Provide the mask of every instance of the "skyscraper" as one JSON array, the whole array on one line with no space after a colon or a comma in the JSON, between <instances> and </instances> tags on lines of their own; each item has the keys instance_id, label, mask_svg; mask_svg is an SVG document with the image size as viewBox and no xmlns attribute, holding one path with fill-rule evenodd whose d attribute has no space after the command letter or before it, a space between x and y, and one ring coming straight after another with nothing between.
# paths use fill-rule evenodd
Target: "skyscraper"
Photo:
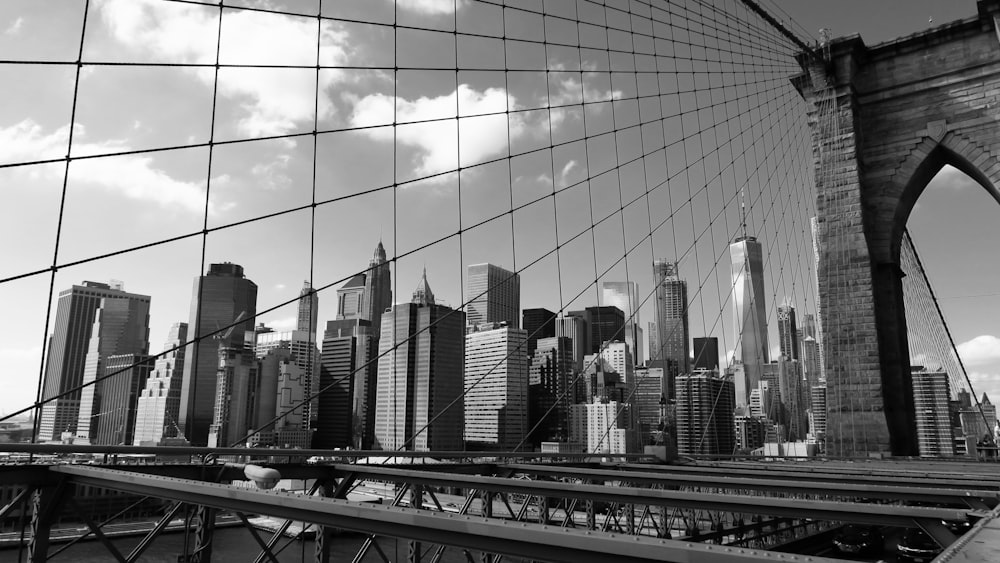
<instances>
[{"instance_id":1,"label":"skyscraper","mask_svg":"<svg viewBox=\"0 0 1000 563\"><path fill-rule=\"evenodd\" d=\"M98 389L93 402L93 410L86 409L85 405L81 405L81 414L78 424L77 439L74 443L98 445L131 445L133 440L136 415L137 400L140 389L144 387L153 366L151 356L144 354L121 354L108 356L103 359L102 374L108 377L96 385Z\"/></svg>"},{"instance_id":2,"label":"skyscraper","mask_svg":"<svg viewBox=\"0 0 1000 563\"><path fill-rule=\"evenodd\" d=\"M304 371L296 361L288 342L283 342L278 346L271 348L258 362L258 374L253 409L254 419L250 426L257 431L249 437L247 442L250 447L259 447L270 446L308 448L310 444L310 427L308 417L308 409L302 403L308 390Z\"/></svg>"},{"instance_id":3,"label":"skyscraper","mask_svg":"<svg viewBox=\"0 0 1000 563\"><path fill-rule=\"evenodd\" d=\"M542 338L547 338L555 336L556 328L556 313L543 308L534 308L530 309L524 309L522 317L523 320L522 327L527 333L527 353L529 358L534 351L538 340Z\"/></svg>"},{"instance_id":4,"label":"skyscraper","mask_svg":"<svg viewBox=\"0 0 1000 563\"><path fill-rule=\"evenodd\" d=\"M569 407L575 400L573 385L575 361L573 357L572 340L567 337L558 336L539 340L529 368L529 427L532 431L528 438L534 447L545 441L566 441L569 436Z\"/></svg>"},{"instance_id":5,"label":"skyscraper","mask_svg":"<svg viewBox=\"0 0 1000 563\"><path fill-rule=\"evenodd\" d=\"M528 357L526 351L527 331L507 326L503 323L477 324L466 334L465 351L465 420L464 437L467 447L472 450L486 449L490 450L513 451L526 436L528 428Z\"/></svg>"},{"instance_id":6,"label":"skyscraper","mask_svg":"<svg viewBox=\"0 0 1000 563\"><path fill-rule=\"evenodd\" d=\"M670 384L667 399L674 398L674 381L677 376L690 372L690 349L687 288L686 281L680 279L678 263L664 260L658 260L653 263L654 277L657 283L655 292L656 300L657 330L658 339L657 346L658 359L665 370L667 379Z\"/></svg>"},{"instance_id":7,"label":"skyscraper","mask_svg":"<svg viewBox=\"0 0 1000 563\"><path fill-rule=\"evenodd\" d=\"M463 446L464 404L463 400L464 382L463 372L466 314L437 303L427 281L425 271L410 303L395 305L383 315L379 349L377 386L375 406L375 448L386 450L460 450Z\"/></svg>"},{"instance_id":8,"label":"skyscraper","mask_svg":"<svg viewBox=\"0 0 1000 563\"><path fill-rule=\"evenodd\" d=\"M743 236L736 239L729 247L731 256L734 312L735 347L734 356L744 365L744 376L748 381L746 388L753 388L760 379L762 366L768 362L769 357L763 273L762 245L753 236Z\"/></svg>"},{"instance_id":9,"label":"skyscraper","mask_svg":"<svg viewBox=\"0 0 1000 563\"><path fill-rule=\"evenodd\" d=\"M799 352L799 342L798 331L795 308L787 297L784 302L777 308L777 315L780 351L781 356L788 359L795 360L800 359Z\"/></svg>"},{"instance_id":10,"label":"skyscraper","mask_svg":"<svg viewBox=\"0 0 1000 563\"><path fill-rule=\"evenodd\" d=\"M319 383L322 390L319 399L317 426L313 446L318 448L352 447L369 450L372 446L374 423L375 377L378 362L372 361L375 356L375 337L372 333L371 323L363 318L328 321L324 335L320 362Z\"/></svg>"},{"instance_id":11,"label":"skyscraper","mask_svg":"<svg viewBox=\"0 0 1000 563\"><path fill-rule=\"evenodd\" d=\"M240 447L246 443L245 437L254 426L256 419L256 393L259 382L259 365L251 349L241 343L234 345L221 344L217 352L217 364L215 392L213 398L212 423L209 425L206 440L208 447Z\"/></svg>"},{"instance_id":12,"label":"skyscraper","mask_svg":"<svg viewBox=\"0 0 1000 563\"><path fill-rule=\"evenodd\" d=\"M117 438L108 433L98 435L98 429L102 422L120 425L124 424L122 417L131 418L134 423L135 389L129 395L129 385L139 378L143 387L149 372L149 366L134 370L119 362L116 370L107 371L109 357L125 354L133 355L136 361L147 360L148 345L149 297L137 299L104 298L96 313L88 347L82 382L87 386L81 389L79 414L76 426L76 441L83 444L109 444L100 440L113 440L113 444L120 444L125 432L119 432ZM115 396L115 392L126 393L125 397ZM127 371L114 375L119 370ZM132 432L129 426L128 435Z\"/></svg>"},{"instance_id":13,"label":"skyscraper","mask_svg":"<svg viewBox=\"0 0 1000 563\"><path fill-rule=\"evenodd\" d=\"M147 379L145 387L140 393L137 403L136 420L133 438L133 445L159 445L164 438L176 438L181 436L178 419L179 415L180 397L187 347L179 347L187 340L188 324L183 322L177 322L171 327L163 350L174 350L161 356L155 361L154 370Z\"/></svg>"},{"instance_id":14,"label":"skyscraper","mask_svg":"<svg viewBox=\"0 0 1000 563\"><path fill-rule=\"evenodd\" d=\"M555 333L555 337L563 337L569 339L568 347L568 351L572 360L572 364L569 369L572 371L579 371L583 369L583 359L585 355L587 332L587 324L586 319L582 316L564 316L556 319Z\"/></svg>"},{"instance_id":15,"label":"skyscraper","mask_svg":"<svg viewBox=\"0 0 1000 563\"><path fill-rule=\"evenodd\" d=\"M252 330L256 312L257 285L245 277L242 266L227 262L210 265L209 272L194 281L189 328L191 339L205 337L192 345L187 351L181 392L179 422L184 433L192 445L207 445L209 428L213 422L220 357L219 352L220 347L226 347L243 349L245 333ZM215 338L207 336L231 324L239 319L247 319L227 331L218 332Z\"/></svg>"},{"instance_id":16,"label":"skyscraper","mask_svg":"<svg viewBox=\"0 0 1000 563\"><path fill-rule=\"evenodd\" d=\"M580 315L585 318L587 332L585 354L599 353L604 343L611 341L624 341L624 332L625 320L623 311L616 306L598 306L596 307L588 307L582 312L571 312L570 315Z\"/></svg>"},{"instance_id":17,"label":"skyscraper","mask_svg":"<svg viewBox=\"0 0 1000 563\"><path fill-rule=\"evenodd\" d=\"M920 366L913 366L912 376L914 401L917 423L917 435L919 447L919 456L924 457L950 457L954 455L953 433L949 405L950 393L947 373L943 371L929 371Z\"/></svg>"},{"instance_id":18,"label":"skyscraper","mask_svg":"<svg viewBox=\"0 0 1000 563\"><path fill-rule=\"evenodd\" d=\"M305 382L307 391L320 389L315 377L315 369L319 362L320 353L316 341L315 333L300 330L286 331L263 331L257 330L254 336L253 349L254 356L259 360L263 359L269 351L279 348L289 349L290 359L298 367ZM306 431L310 428L311 421L315 418L319 399L317 398L304 405L302 412L306 418Z\"/></svg>"},{"instance_id":19,"label":"skyscraper","mask_svg":"<svg viewBox=\"0 0 1000 563\"><path fill-rule=\"evenodd\" d=\"M467 303L467 322L470 327L482 323L506 322L509 327L520 328L520 276L501 267L488 263L468 265L465 281L465 299Z\"/></svg>"},{"instance_id":20,"label":"skyscraper","mask_svg":"<svg viewBox=\"0 0 1000 563\"><path fill-rule=\"evenodd\" d=\"M305 332L313 336L314 341L316 337L318 324L318 312L319 298L318 293L314 292L309 281L305 281L301 291L297 311L297 330Z\"/></svg>"},{"instance_id":21,"label":"skyscraper","mask_svg":"<svg viewBox=\"0 0 1000 563\"><path fill-rule=\"evenodd\" d=\"M643 362L641 328L638 306L640 301L637 282L623 282L603 281L602 286L602 303L607 306L614 306L623 311L625 322L624 336L616 338L627 343L635 364L640 366Z\"/></svg>"},{"instance_id":22,"label":"skyscraper","mask_svg":"<svg viewBox=\"0 0 1000 563\"><path fill-rule=\"evenodd\" d=\"M59 395L82 384L87 373L92 381L103 373L103 356L129 353L148 354L148 314L150 297L126 292L118 285L86 281L59 293L53 334L49 337L47 360L42 388L42 400ZM39 423L39 441L58 440L65 431L75 436L80 413L81 391L77 390L43 405ZM92 342L95 325L99 329L98 342ZM88 394L92 403L95 390L90 385ZM94 356L88 353L93 346L97 346ZM100 315L105 320L94 324Z\"/></svg>"},{"instance_id":23,"label":"skyscraper","mask_svg":"<svg viewBox=\"0 0 1000 563\"><path fill-rule=\"evenodd\" d=\"M676 377L676 416L678 453L682 455L703 454L732 454L735 446L735 424L734 417L735 397L733 382L729 379L708 371L697 371L687 375Z\"/></svg>"},{"instance_id":24,"label":"skyscraper","mask_svg":"<svg viewBox=\"0 0 1000 563\"><path fill-rule=\"evenodd\" d=\"M694 369L719 370L719 349L718 338L712 337L696 337L694 340Z\"/></svg>"},{"instance_id":25,"label":"skyscraper","mask_svg":"<svg viewBox=\"0 0 1000 563\"><path fill-rule=\"evenodd\" d=\"M368 320L371 324L373 333L377 337L380 333L382 315L392 303L392 290L390 265L387 261L385 250L380 239L375 249L366 274L364 283L365 291L361 318Z\"/></svg>"}]
</instances>

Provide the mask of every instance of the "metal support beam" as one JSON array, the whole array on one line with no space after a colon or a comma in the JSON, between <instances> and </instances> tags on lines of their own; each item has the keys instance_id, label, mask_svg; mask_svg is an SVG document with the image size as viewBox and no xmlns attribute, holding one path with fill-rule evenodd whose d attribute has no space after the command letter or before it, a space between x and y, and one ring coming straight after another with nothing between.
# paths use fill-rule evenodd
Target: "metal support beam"
<instances>
[{"instance_id":1,"label":"metal support beam","mask_svg":"<svg viewBox=\"0 0 1000 563\"><path fill-rule=\"evenodd\" d=\"M50 538L51 526L54 519L65 499L64 493L68 483L61 479L55 487L47 486L34 489L31 497L32 505L30 525L31 535L28 546L28 560L32 563L45 563L48 558L48 550Z\"/></svg>"},{"instance_id":2,"label":"metal support beam","mask_svg":"<svg viewBox=\"0 0 1000 563\"><path fill-rule=\"evenodd\" d=\"M964 520L969 516L980 517L984 514L978 511L943 508L913 507L865 503L854 503L709 493L615 487L542 481L530 481L478 476L445 474L429 471L403 470L380 466L334 466L380 479L401 483L478 489L534 495L551 498L589 498L599 501L676 507L688 509L766 515L775 517L806 518L874 525L888 525L904 527L917 527L916 519Z\"/></svg>"},{"instance_id":3,"label":"metal support beam","mask_svg":"<svg viewBox=\"0 0 1000 563\"><path fill-rule=\"evenodd\" d=\"M333 541L333 529L326 526L318 526L316 530L315 539L315 549L314 551L316 563L330 563L331 559L331 545ZM335 496L339 494L345 497L349 488L355 479L349 476L345 476L334 490L328 481L323 481L317 480L309 496L317 494L321 497L326 497ZM286 520L286 524L290 524L291 520Z\"/></svg>"},{"instance_id":4,"label":"metal support beam","mask_svg":"<svg viewBox=\"0 0 1000 563\"><path fill-rule=\"evenodd\" d=\"M867 484L809 480L804 476L791 480L743 476L742 471L723 475L713 475L710 484L712 488L727 490L745 490L814 496L854 498L860 497L895 501L952 504L964 504L974 509L988 509L981 499L986 499L995 505L1000 501L1000 492L995 490L956 488L951 484L947 487L934 488L905 486L898 482L887 484L881 480ZM509 464L504 466L518 473L615 482L682 487L698 487L706 485L705 476L696 474L668 474L656 471L624 471L613 469L600 469L521 464Z\"/></svg>"},{"instance_id":5,"label":"metal support beam","mask_svg":"<svg viewBox=\"0 0 1000 563\"><path fill-rule=\"evenodd\" d=\"M0 519L5 518L11 510L26 500L33 490L31 486L27 486L18 493L15 496L9 503L2 508L0 508Z\"/></svg>"},{"instance_id":6,"label":"metal support beam","mask_svg":"<svg viewBox=\"0 0 1000 563\"><path fill-rule=\"evenodd\" d=\"M257 531L249 521L245 514L241 512L235 512L236 516L240 519L255 541L261 548L271 562L272 563L279 563L275 555L271 550L267 543L261 538Z\"/></svg>"},{"instance_id":7,"label":"metal support beam","mask_svg":"<svg viewBox=\"0 0 1000 563\"><path fill-rule=\"evenodd\" d=\"M182 503L175 503L163 516L155 525L153 529L135 546L129 554L126 559L128 563L134 563L142 554L162 532L174 517L183 505Z\"/></svg>"},{"instance_id":8,"label":"metal support beam","mask_svg":"<svg viewBox=\"0 0 1000 563\"><path fill-rule=\"evenodd\" d=\"M228 510L266 514L379 535L384 535L512 556L556 562L583 563L613 560L619 563L633 563L659 561L699 561L703 562L774 561L774 554L746 549L741 551L723 547L650 538L641 536L613 537L586 531L522 523L512 524L502 521L430 511L382 506L373 506L341 500L237 488L218 484L150 476L90 467L66 465L49 469L79 483ZM831 559L812 557L815 563L834 563Z\"/></svg>"},{"instance_id":9,"label":"metal support beam","mask_svg":"<svg viewBox=\"0 0 1000 563\"><path fill-rule=\"evenodd\" d=\"M67 494L67 503L88 527L118 563L126 563L126 559L117 548L105 535L98 524L94 522L90 515L85 512L72 497L72 491Z\"/></svg>"},{"instance_id":10,"label":"metal support beam","mask_svg":"<svg viewBox=\"0 0 1000 563\"><path fill-rule=\"evenodd\" d=\"M192 520L194 527L195 544L192 554L187 554L189 563L211 563L213 544L215 523L216 509L195 502L196 506Z\"/></svg>"}]
</instances>

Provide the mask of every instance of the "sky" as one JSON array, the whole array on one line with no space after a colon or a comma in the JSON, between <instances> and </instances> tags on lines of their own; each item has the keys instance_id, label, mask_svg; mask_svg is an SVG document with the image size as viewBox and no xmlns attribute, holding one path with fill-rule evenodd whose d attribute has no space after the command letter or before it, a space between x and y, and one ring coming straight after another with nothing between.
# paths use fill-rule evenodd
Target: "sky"
<instances>
[{"instance_id":1,"label":"sky","mask_svg":"<svg viewBox=\"0 0 1000 563\"><path fill-rule=\"evenodd\" d=\"M178 237L173 241L0 284L0 413L32 403L41 363L51 282L55 295L84 280L122 280L129 291L151 295L150 351L160 352L171 324L188 320L193 283L205 262L238 262L259 288L258 311L295 299L305 279L320 289L320 323L335 318L335 287L365 267L379 240L397 260L393 266L394 300L407 301L424 267L438 299L460 307L465 264L489 262L521 271L522 307L572 310L598 304L600 280L638 283L641 327L653 319L651 262L658 258L677 259L691 298L691 336L716 335L727 352L734 348L727 244L746 224L765 243L767 298L773 348L777 347L774 305L788 297L802 313L815 311L808 221L814 207L803 104L786 79L796 68L783 53L744 53L735 29L714 18L711 25L730 32L710 53L698 43L702 7L665 14L674 26L647 30L634 20L638 36L606 31L602 25L629 25L589 4L548 3L550 13L589 22L580 26L519 11L460 0L400 0L394 14L401 26L393 44L393 2L323 2L323 15L341 19L316 22L317 1L248 0L226 3L302 13L296 17L226 8L219 31L218 8L147 0L92 0L87 16L82 52L82 66L74 105L75 65L0 64L0 165L64 158L72 130L72 156L119 154L64 162L0 168L0 280L66 264ZM1000 329L985 311L1000 309L995 293L1000 270L988 237L997 210L980 187L946 169L922 197L910 222L912 231L970 373L987 388L1000 378ZM23 61L73 61L81 49L83 0L8 0L0 4L0 54ZM873 16L871 3L788 2L780 6L808 30L831 27L835 36L859 31L869 44L926 27L925 11L940 23L975 13L971 2L928 3L928 10L894 8ZM650 62L640 54L655 47L643 31L670 38L655 46L671 74L634 73ZM259 315L257 320L279 330L294 327L294 303Z\"/></svg>"}]
</instances>

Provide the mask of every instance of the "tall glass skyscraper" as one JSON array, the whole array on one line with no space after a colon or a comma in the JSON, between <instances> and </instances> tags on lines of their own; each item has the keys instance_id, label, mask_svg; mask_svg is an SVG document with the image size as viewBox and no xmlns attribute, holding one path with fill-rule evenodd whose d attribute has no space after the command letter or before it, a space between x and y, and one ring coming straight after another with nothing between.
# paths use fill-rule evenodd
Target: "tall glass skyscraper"
<instances>
[{"instance_id":1,"label":"tall glass skyscraper","mask_svg":"<svg viewBox=\"0 0 1000 563\"><path fill-rule=\"evenodd\" d=\"M734 356L744 364L745 389L754 389L761 376L762 366L769 362L769 354L763 273L762 247L755 237L743 236L736 239L730 246L734 312L735 349ZM748 399L737 396L737 405L745 405Z\"/></svg>"},{"instance_id":2,"label":"tall glass skyscraper","mask_svg":"<svg viewBox=\"0 0 1000 563\"><path fill-rule=\"evenodd\" d=\"M488 263L468 265L465 281L465 299L468 303L467 308L467 322L469 326L486 323L506 322L508 327L520 329L520 276L501 267Z\"/></svg>"},{"instance_id":3,"label":"tall glass skyscraper","mask_svg":"<svg viewBox=\"0 0 1000 563\"><path fill-rule=\"evenodd\" d=\"M795 360L800 359L800 355L798 331L795 307L791 303L787 298L777 309L777 313L780 353L782 357Z\"/></svg>"},{"instance_id":4,"label":"tall glass skyscraper","mask_svg":"<svg viewBox=\"0 0 1000 563\"><path fill-rule=\"evenodd\" d=\"M656 350L650 350L650 357L661 361L669 387L667 399L674 398L674 381L676 377L690 372L690 348L687 287L686 281L680 279L678 263L664 260L657 260L653 262L654 278L657 282L655 293L656 299L657 331L658 341Z\"/></svg>"},{"instance_id":5,"label":"tall glass skyscraper","mask_svg":"<svg viewBox=\"0 0 1000 563\"><path fill-rule=\"evenodd\" d=\"M642 365L643 359L642 332L638 308L640 300L638 296L638 285L634 282L622 282L604 281L602 285L602 304L609 306L614 306L623 311L625 319L625 330L624 339L630 350L635 365Z\"/></svg>"},{"instance_id":6,"label":"tall glass skyscraper","mask_svg":"<svg viewBox=\"0 0 1000 563\"><path fill-rule=\"evenodd\" d=\"M526 436L528 428L528 387L529 371L526 347L527 332L498 323L475 325L466 336L465 349L465 414L464 437L469 450L490 450L513 451Z\"/></svg>"},{"instance_id":7,"label":"tall glass skyscraper","mask_svg":"<svg viewBox=\"0 0 1000 563\"><path fill-rule=\"evenodd\" d=\"M149 296L126 293L119 284L114 286L104 283L86 281L81 285L75 285L59 294L56 312L54 331L50 338L42 390L43 401L81 385L87 376L92 381L104 373L103 368L106 357L115 354L148 354ZM40 417L38 439L42 441L59 440L63 433L76 434L82 396L81 389L44 404ZM88 397L93 400L95 390L89 386ZM93 341L95 326L98 331L97 342Z\"/></svg>"},{"instance_id":8,"label":"tall glass skyscraper","mask_svg":"<svg viewBox=\"0 0 1000 563\"><path fill-rule=\"evenodd\" d=\"M437 303L427 281L425 272L409 303L395 305L383 315L379 348L378 373L374 420L375 448L387 450L443 451L462 450L463 444L464 404L463 400L464 382L463 372L466 314Z\"/></svg>"},{"instance_id":9,"label":"tall glass skyscraper","mask_svg":"<svg viewBox=\"0 0 1000 563\"><path fill-rule=\"evenodd\" d=\"M211 264L208 272L194 281L189 329L192 339L210 334L233 323L242 314L245 321L236 325L230 330L221 332L211 337L206 337L188 347L181 392L179 421L181 428L192 445L201 446L208 444L209 427L213 422L213 413L215 409L216 387L220 365L219 348L244 349L245 332L254 330L254 318L256 314L257 284L244 277L243 266L227 263Z\"/></svg>"}]
</instances>

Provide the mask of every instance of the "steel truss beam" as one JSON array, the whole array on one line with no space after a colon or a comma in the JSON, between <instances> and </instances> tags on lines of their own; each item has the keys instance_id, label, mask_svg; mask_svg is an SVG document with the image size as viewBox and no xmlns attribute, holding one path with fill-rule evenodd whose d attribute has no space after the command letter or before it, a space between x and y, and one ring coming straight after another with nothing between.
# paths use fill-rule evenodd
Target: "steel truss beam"
<instances>
[{"instance_id":1,"label":"steel truss beam","mask_svg":"<svg viewBox=\"0 0 1000 563\"><path fill-rule=\"evenodd\" d=\"M805 481L847 484L900 486L932 488L960 488L965 485L973 489L1000 490L1000 475L995 473L987 475L951 474L943 474L920 472L911 474L904 471L889 474L846 471L840 474L837 469L828 469L824 471L815 471L793 468L794 464L747 464L742 467L717 467L698 464L686 465L616 464L600 464L600 468L619 469L625 471L652 472L675 475L697 475L707 479L712 478L722 478L737 474L743 477L769 479L784 482ZM768 465L781 465L779 469L760 469ZM815 466L822 467L822 463Z\"/></svg>"},{"instance_id":2,"label":"steel truss beam","mask_svg":"<svg viewBox=\"0 0 1000 563\"><path fill-rule=\"evenodd\" d=\"M982 501L988 499L994 507L1000 500L1000 492L993 490L974 490L951 488L930 489L926 487L894 486L878 484L835 483L827 481L791 481L733 476L717 477L707 480L702 475L676 474L666 475L662 473L569 467L559 467L548 465L508 464L499 467L510 469L515 472L536 475L610 481L626 481L637 484L749 490L802 495L853 497L911 502L966 504L970 509L989 510L993 506L988 506Z\"/></svg>"},{"instance_id":3,"label":"steel truss beam","mask_svg":"<svg viewBox=\"0 0 1000 563\"><path fill-rule=\"evenodd\" d=\"M491 477L445 474L429 471L401 470L383 466L333 465L335 469L399 483L479 489L497 492L519 493L554 498L583 498L613 503L667 506L686 509L769 515L775 517L806 518L874 525L887 525L905 527L921 527L921 521L964 520L969 516L982 517L985 513L979 511L947 508L912 507L862 503L853 503L708 493L701 493L541 481L519 480Z\"/></svg>"},{"instance_id":4,"label":"steel truss beam","mask_svg":"<svg viewBox=\"0 0 1000 563\"><path fill-rule=\"evenodd\" d=\"M76 483L235 511L259 513L356 531L539 560L570 563L614 560L618 562L700 561L705 563L747 561L774 561L775 553L738 548L635 536L621 536L598 534L589 531L525 523L517 523L424 510L369 505L336 499L243 489L219 484L137 474L125 471L81 466L64 465L48 469ZM832 563L837 560L815 557L798 557L785 554L785 558L820 563Z\"/></svg>"}]
</instances>

